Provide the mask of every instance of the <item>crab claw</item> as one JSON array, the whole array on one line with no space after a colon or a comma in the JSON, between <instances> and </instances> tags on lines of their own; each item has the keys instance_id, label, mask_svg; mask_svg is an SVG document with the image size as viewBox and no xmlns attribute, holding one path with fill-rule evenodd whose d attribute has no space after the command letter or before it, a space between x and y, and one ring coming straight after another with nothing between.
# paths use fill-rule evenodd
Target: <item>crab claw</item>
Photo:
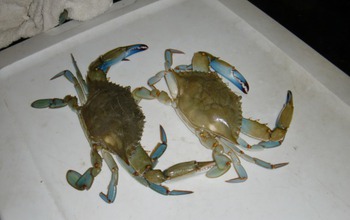
<instances>
[{"instance_id":1,"label":"crab claw","mask_svg":"<svg viewBox=\"0 0 350 220\"><path fill-rule=\"evenodd\" d=\"M89 69L91 71L97 70L101 70L105 73L107 73L110 67L115 64L119 62L125 60L129 60L126 58L134 54L148 49L148 46L144 44L134 44L136 45L132 45L121 47L116 48L102 55L93 62L90 64Z\"/></svg>"},{"instance_id":2,"label":"crab claw","mask_svg":"<svg viewBox=\"0 0 350 220\"><path fill-rule=\"evenodd\" d=\"M233 66L224 61L219 59L218 57L214 57L214 56L206 52L199 52L201 53L205 53L209 59L209 63L210 67L214 69L215 71L228 80L236 86L243 92L247 94L249 90L249 86L246 80L242 74Z\"/></svg>"}]
</instances>

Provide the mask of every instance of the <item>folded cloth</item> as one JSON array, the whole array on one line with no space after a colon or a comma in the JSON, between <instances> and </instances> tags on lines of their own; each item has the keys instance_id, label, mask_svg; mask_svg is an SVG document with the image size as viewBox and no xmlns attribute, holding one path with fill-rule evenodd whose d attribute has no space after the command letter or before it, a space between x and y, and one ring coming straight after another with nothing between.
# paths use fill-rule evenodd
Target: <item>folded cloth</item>
<instances>
[{"instance_id":1,"label":"folded cloth","mask_svg":"<svg viewBox=\"0 0 350 220\"><path fill-rule=\"evenodd\" d=\"M59 24L59 18L61 13L66 10L70 19L78 20L82 21L90 19L106 11L112 4L114 0L0 0L0 48L6 47L18 39L31 37L43 31L53 28Z\"/></svg>"}]
</instances>

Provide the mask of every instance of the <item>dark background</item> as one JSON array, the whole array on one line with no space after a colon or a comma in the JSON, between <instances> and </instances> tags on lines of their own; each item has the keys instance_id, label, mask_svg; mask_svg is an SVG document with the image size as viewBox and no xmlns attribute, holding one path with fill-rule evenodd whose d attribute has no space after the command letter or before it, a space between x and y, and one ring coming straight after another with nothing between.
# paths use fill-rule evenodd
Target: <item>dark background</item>
<instances>
[{"instance_id":1,"label":"dark background","mask_svg":"<svg viewBox=\"0 0 350 220\"><path fill-rule=\"evenodd\" d=\"M293 33L311 47L343 71L350 76L350 45L348 41L350 40L350 0L294 0L247 0L263 11L287 29Z\"/></svg>"},{"instance_id":2,"label":"dark background","mask_svg":"<svg viewBox=\"0 0 350 220\"><path fill-rule=\"evenodd\" d=\"M253 4L282 25L331 62L348 75L350 76L350 43L348 42L350 38L350 0L267 0L247 0ZM26 39L20 39L9 46L11 46ZM115 3L120 0L114 0ZM0 51L4 49L3 47Z\"/></svg>"}]
</instances>

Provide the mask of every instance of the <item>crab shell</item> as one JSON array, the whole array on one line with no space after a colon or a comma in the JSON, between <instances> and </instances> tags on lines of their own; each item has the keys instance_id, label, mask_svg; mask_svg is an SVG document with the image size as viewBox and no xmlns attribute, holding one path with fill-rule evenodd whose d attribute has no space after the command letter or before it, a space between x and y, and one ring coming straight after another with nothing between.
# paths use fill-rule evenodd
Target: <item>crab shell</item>
<instances>
[{"instance_id":1,"label":"crab shell","mask_svg":"<svg viewBox=\"0 0 350 220\"><path fill-rule=\"evenodd\" d=\"M237 144L237 139L240 132L242 122L241 97L232 92L229 88L216 73L195 71L189 72L178 72L172 71L176 80L178 89L178 93L174 100L176 104L175 110L180 117L192 131L204 129L206 131L225 138Z\"/></svg>"},{"instance_id":2,"label":"crab shell","mask_svg":"<svg viewBox=\"0 0 350 220\"><path fill-rule=\"evenodd\" d=\"M89 94L86 104L81 107L81 116L85 124L86 129L91 140L101 146L104 146L109 151L119 156L122 160L128 164L128 160L131 150L137 146L141 139L145 122L145 117L141 109L136 103L130 91L130 87L125 87L109 82L92 81L89 86Z\"/></svg>"}]
</instances>

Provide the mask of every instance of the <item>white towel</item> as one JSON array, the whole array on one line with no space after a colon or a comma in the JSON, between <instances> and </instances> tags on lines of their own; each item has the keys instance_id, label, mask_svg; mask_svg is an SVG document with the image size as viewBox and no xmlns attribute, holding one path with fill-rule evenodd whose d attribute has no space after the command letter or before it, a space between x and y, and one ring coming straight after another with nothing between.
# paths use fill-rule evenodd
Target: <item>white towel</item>
<instances>
[{"instance_id":1,"label":"white towel","mask_svg":"<svg viewBox=\"0 0 350 220\"><path fill-rule=\"evenodd\" d=\"M59 24L59 15L66 9L68 13L68 18L82 21L90 19L106 11L112 4L114 0L0 0L0 48L6 47L13 42L21 38L31 37L41 32L52 28Z\"/></svg>"}]
</instances>

